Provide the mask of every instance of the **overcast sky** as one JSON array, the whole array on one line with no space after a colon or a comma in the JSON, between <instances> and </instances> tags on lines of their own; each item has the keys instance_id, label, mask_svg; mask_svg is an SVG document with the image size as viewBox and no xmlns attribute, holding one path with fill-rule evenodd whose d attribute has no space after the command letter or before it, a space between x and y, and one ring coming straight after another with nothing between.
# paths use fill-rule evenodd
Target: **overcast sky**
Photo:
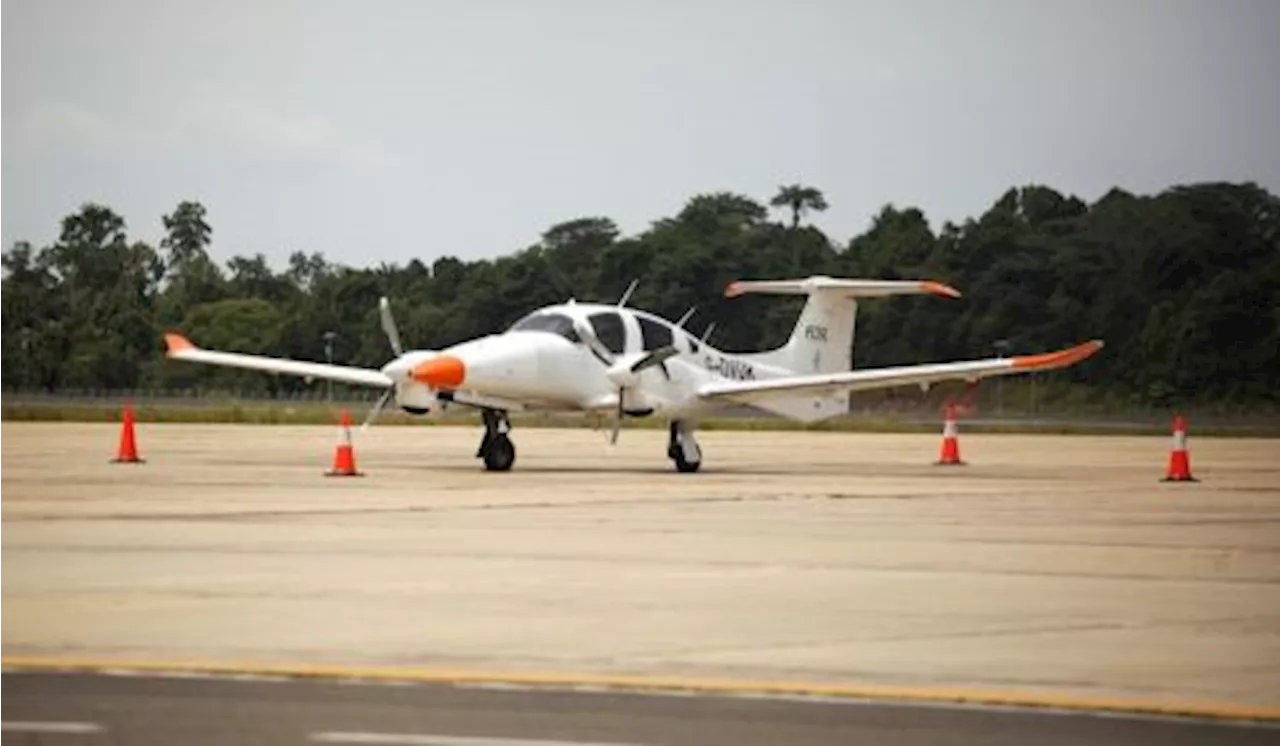
<instances>
[{"instance_id":1,"label":"overcast sky","mask_svg":"<svg viewBox=\"0 0 1280 746\"><path fill-rule=\"evenodd\" d=\"M132 237L159 241L161 216L185 198L208 207L216 258L263 252L279 267L293 250L320 251L332 260L359 266L441 256L490 257L523 249L555 222L585 215L609 215L630 235L675 212L694 193L730 189L767 202L780 183L800 182L824 189L832 208L814 221L840 243L864 229L883 203L920 206L935 224L979 213L1011 185L1042 182L1093 201L1113 185L1144 193L1195 180L1253 180L1280 192L1280 3L1273 0L965 0L857 2L853 0L617 0L474 2L287 0L3 0L3 242L54 240L60 219L88 200L105 203L126 217Z\"/></svg>"}]
</instances>

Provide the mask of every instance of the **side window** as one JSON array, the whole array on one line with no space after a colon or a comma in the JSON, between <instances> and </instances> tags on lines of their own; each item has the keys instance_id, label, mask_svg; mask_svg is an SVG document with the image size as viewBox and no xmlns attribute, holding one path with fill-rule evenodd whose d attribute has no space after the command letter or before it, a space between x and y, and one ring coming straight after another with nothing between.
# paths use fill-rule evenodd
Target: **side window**
<instances>
[{"instance_id":1,"label":"side window","mask_svg":"<svg viewBox=\"0 0 1280 746\"><path fill-rule=\"evenodd\" d=\"M620 315L612 312L603 312L589 316L589 321L596 335L604 345L608 349L615 354L621 354L625 352L626 346L626 333L624 324Z\"/></svg>"},{"instance_id":2,"label":"side window","mask_svg":"<svg viewBox=\"0 0 1280 746\"><path fill-rule=\"evenodd\" d=\"M673 335L670 327L644 316L638 316L642 337L644 351L651 351L673 344Z\"/></svg>"}]
</instances>

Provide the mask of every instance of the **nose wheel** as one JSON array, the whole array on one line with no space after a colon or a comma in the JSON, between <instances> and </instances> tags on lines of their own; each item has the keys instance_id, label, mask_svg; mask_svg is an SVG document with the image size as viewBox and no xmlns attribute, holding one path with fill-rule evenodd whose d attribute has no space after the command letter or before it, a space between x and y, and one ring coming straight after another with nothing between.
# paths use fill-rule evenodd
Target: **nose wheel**
<instances>
[{"instance_id":1,"label":"nose wheel","mask_svg":"<svg viewBox=\"0 0 1280 746\"><path fill-rule=\"evenodd\" d=\"M510 425L506 413L498 410L484 409L482 415L485 431L476 456L483 459L487 471L507 471L512 468L516 455L515 445L509 437Z\"/></svg>"},{"instance_id":2,"label":"nose wheel","mask_svg":"<svg viewBox=\"0 0 1280 746\"><path fill-rule=\"evenodd\" d=\"M670 425L669 436L668 455L673 461L678 471L682 473L693 473L699 470L702 458L701 450L694 436L692 427L682 421L673 421Z\"/></svg>"}]
</instances>

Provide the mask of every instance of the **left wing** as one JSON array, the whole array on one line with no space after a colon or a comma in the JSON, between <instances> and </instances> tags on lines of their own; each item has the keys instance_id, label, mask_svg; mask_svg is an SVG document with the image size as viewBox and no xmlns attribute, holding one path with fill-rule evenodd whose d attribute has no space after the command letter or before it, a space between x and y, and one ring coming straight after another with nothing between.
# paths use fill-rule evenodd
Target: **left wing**
<instances>
[{"instance_id":1,"label":"left wing","mask_svg":"<svg viewBox=\"0 0 1280 746\"><path fill-rule=\"evenodd\" d=\"M820 394L841 391L857 391L954 380L974 381L986 377L1018 374L1067 367L1091 356L1103 347L1102 340L1094 340L1063 350L1044 354L961 362L894 367L825 374L792 376L758 381L718 381L705 384L698 389L698 396L704 399L752 403L780 394Z\"/></svg>"},{"instance_id":2,"label":"left wing","mask_svg":"<svg viewBox=\"0 0 1280 746\"><path fill-rule=\"evenodd\" d=\"M378 370L310 362L262 356L202 349L183 336L176 333L166 333L165 338L167 349L166 356L171 359L216 365L241 368L308 378L326 379L360 385L384 388L391 387L394 383L390 377Z\"/></svg>"}]
</instances>

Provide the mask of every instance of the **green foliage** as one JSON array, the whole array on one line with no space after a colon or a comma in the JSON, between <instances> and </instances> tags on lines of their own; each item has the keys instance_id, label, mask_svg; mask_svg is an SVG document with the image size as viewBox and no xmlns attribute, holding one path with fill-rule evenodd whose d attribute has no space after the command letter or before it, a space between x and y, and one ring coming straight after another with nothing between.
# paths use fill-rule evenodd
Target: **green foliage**
<instances>
[{"instance_id":1,"label":"green foliage","mask_svg":"<svg viewBox=\"0 0 1280 746\"><path fill-rule=\"evenodd\" d=\"M818 189L797 184L780 187L777 195L769 202L772 207L787 207L792 213L791 229L797 228L800 219L808 210L821 211L827 209L828 205L822 192Z\"/></svg>"},{"instance_id":2,"label":"green foliage","mask_svg":"<svg viewBox=\"0 0 1280 746\"><path fill-rule=\"evenodd\" d=\"M405 265L353 268L332 264L321 254L296 251L278 272L261 255L233 258L222 268L208 256L213 232L202 204L187 200L166 217L160 250L128 240L125 222L106 207L88 204L63 220L59 241L39 249L20 241L3 255L3 385L11 388L195 388L287 393L314 387L306 381L166 362L162 355L160 332L177 328L208 347L324 361L329 332L336 363L381 366L391 354L378 322L377 298L389 295L406 345L434 349L500 330L534 307L573 298L612 302L637 278L641 281L631 304L673 318L698 305L691 327L696 334L715 321L714 344L729 350L757 350L782 343L790 331L802 299L747 297L725 301L720 292L733 278L823 275L939 279L963 290L963 299L910 298L864 302L859 309L855 365L859 367L990 356L997 340L1008 340L1012 353L1042 351L1092 338L1104 338L1108 348L1090 363L1055 374L1044 394L1150 406L1217 403L1240 408L1278 403L1280 387L1280 199L1254 184L1209 183L1178 186L1149 197L1112 190L1092 205L1039 184L1009 189L979 217L935 229L918 208L884 206L866 232L839 246L800 218L828 206L820 190L800 185L783 186L768 204L783 211L783 223L771 222L766 205L732 191L693 195L674 217L660 219L638 235L624 237L608 217L584 216L550 226L537 244L500 259L467 262L451 256L414 258Z\"/></svg>"}]
</instances>

